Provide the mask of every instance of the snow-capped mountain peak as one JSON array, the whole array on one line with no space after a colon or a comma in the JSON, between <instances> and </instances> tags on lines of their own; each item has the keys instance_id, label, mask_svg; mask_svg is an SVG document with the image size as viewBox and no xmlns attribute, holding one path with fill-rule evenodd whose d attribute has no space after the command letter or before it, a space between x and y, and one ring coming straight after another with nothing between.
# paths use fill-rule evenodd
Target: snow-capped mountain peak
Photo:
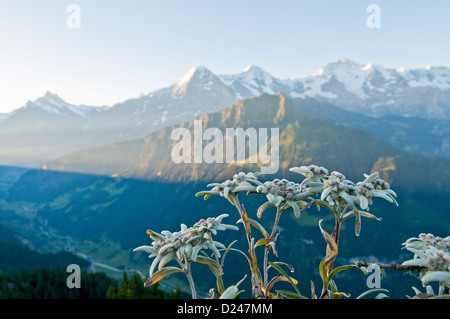
<instances>
[{"instance_id":1,"label":"snow-capped mountain peak","mask_svg":"<svg viewBox=\"0 0 450 319\"><path fill-rule=\"evenodd\" d=\"M260 78L264 78L266 77L273 78L273 76L271 75L266 71L262 68L258 66L251 64L249 64L244 70L241 74L242 75L243 75Z\"/></svg>"},{"instance_id":2,"label":"snow-capped mountain peak","mask_svg":"<svg viewBox=\"0 0 450 319\"><path fill-rule=\"evenodd\" d=\"M49 91L47 91L43 97L37 98L40 100L44 100L48 102L56 105L65 103L63 99L58 96L58 95L53 93Z\"/></svg>"},{"instance_id":3,"label":"snow-capped mountain peak","mask_svg":"<svg viewBox=\"0 0 450 319\"><path fill-rule=\"evenodd\" d=\"M219 76L222 82L232 89L238 99L242 99L254 96L257 96L263 93L274 94L278 93L280 88L280 81L262 68L255 65L250 64L240 74L226 75L221 75Z\"/></svg>"},{"instance_id":4,"label":"snow-capped mountain peak","mask_svg":"<svg viewBox=\"0 0 450 319\"><path fill-rule=\"evenodd\" d=\"M180 85L185 85L192 79L194 75L197 70L197 68L195 67L193 67L185 74L179 78L176 84L182 86Z\"/></svg>"},{"instance_id":5,"label":"snow-capped mountain peak","mask_svg":"<svg viewBox=\"0 0 450 319\"><path fill-rule=\"evenodd\" d=\"M198 66L192 68L186 73L177 80L172 89L172 97L179 99L184 97L189 86L210 90L213 84L214 80L217 76L207 68L204 66Z\"/></svg>"},{"instance_id":6,"label":"snow-capped mountain peak","mask_svg":"<svg viewBox=\"0 0 450 319\"><path fill-rule=\"evenodd\" d=\"M201 78L208 75L208 74L212 74L212 72L204 66L199 66L191 68L187 73L186 73L177 80L176 85L183 86L183 85L187 85L194 77Z\"/></svg>"},{"instance_id":7,"label":"snow-capped mountain peak","mask_svg":"<svg viewBox=\"0 0 450 319\"><path fill-rule=\"evenodd\" d=\"M50 93L52 92L47 91L44 96L40 97L33 101L28 101L24 108L25 109L35 109L47 112L49 113L61 115L62 114L61 110L64 106L66 103L60 97L55 94Z\"/></svg>"},{"instance_id":8,"label":"snow-capped mountain peak","mask_svg":"<svg viewBox=\"0 0 450 319\"><path fill-rule=\"evenodd\" d=\"M433 67L429 65L425 68L412 70L408 68L398 68L397 71L399 75L405 79L410 87L432 87L437 88L443 90L450 90L450 69L446 67Z\"/></svg>"},{"instance_id":9,"label":"snow-capped mountain peak","mask_svg":"<svg viewBox=\"0 0 450 319\"><path fill-rule=\"evenodd\" d=\"M276 80L273 76L260 67L253 65L248 65L241 74L239 74L238 78L242 80L250 82L254 81L264 85L269 86ZM251 84L255 86L253 82Z\"/></svg>"},{"instance_id":10,"label":"snow-capped mountain peak","mask_svg":"<svg viewBox=\"0 0 450 319\"><path fill-rule=\"evenodd\" d=\"M75 116L79 117L88 118L93 114L97 113L103 109L102 107L93 107L82 105L76 105L70 104L66 102L56 94L47 91L43 96L36 99L36 100L27 102L25 106L19 109L14 112L15 114L19 114L28 110L42 112L53 115L62 116Z\"/></svg>"},{"instance_id":11,"label":"snow-capped mountain peak","mask_svg":"<svg viewBox=\"0 0 450 319\"><path fill-rule=\"evenodd\" d=\"M57 95L52 93L48 90L43 96L39 97L35 100L33 101L29 101L26 106L31 107L40 108L51 113L59 114L61 112L57 109L59 109L67 103Z\"/></svg>"}]
</instances>

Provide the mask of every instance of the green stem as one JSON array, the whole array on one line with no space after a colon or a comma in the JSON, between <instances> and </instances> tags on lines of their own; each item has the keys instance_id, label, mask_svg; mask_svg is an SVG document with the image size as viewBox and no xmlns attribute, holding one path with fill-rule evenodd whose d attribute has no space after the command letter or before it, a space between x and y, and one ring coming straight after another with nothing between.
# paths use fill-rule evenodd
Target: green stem
<instances>
[{"instance_id":1,"label":"green stem","mask_svg":"<svg viewBox=\"0 0 450 319\"><path fill-rule=\"evenodd\" d=\"M336 215L335 222L335 227L331 235L336 243L337 247L338 245L338 243L340 234L341 222L342 224L340 217L336 217L338 216L342 216L340 214L340 208L339 206L337 210L338 214ZM333 270L334 262L336 257L332 259L328 265L328 275Z\"/></svg>"},{"instance_id":2,"label":"green stem","mask_svg":"<svg viewBox=\"0 0 450 319\"><path fill-rule=\"evenodd\" d=\"M265 248L264 261L264 283L267 288L268 282L268 255L270 248L270 246L266 246ZM269 238L273 238L277 229L281 214L281 210L279 206L278 205L276 216L272 230Z\"/></svg>"},{"instance_id":3,"label":"green stem","mask_svg":"<svg viewBox=\"0 0 450 319\"><path fill-rule=\"evenodd\" d=\"M336 244L337 247L338 245L339 238L340 232L340 230L342 222L341 218L342 214L342 209L340 203L333 213L335 216L335 227L331 235L331 236L334 240ZM327 266L327 277L332 272L334 264L334 262L337 256L337 251L336 254L330 261ZM323 287L320 299L322 299L328 296L328 283L324 282L324 287ZM326 254L328 254L328 245L327 248Z\"/></svg>"},{"instance_id":4,"label":"green stem","mask_svg":"<svg viewBox=\"0 0 450 319\"><path fill-rule=\"evenodd\" d=\"M186 271L185 273L186 275L191 289L192 299L197 299L197 295L195 286L192 275L191 271L190 262L186 261Z\"/></svg>"},{"instance_id":5,"label":"green stem","mask_svg":"<svg viewBox=\"0 0 450 319\"><path fill-rule=\"evenodd\" d=\"M237 194L236 197L236 206L237 208L243 223L249 247L251 246L251 239L249 235L247 234L251 234L251 230L250 228L251 226L247 223L245 222L244 217L245 212L239 200Z\"/></svg>"},{"instance_id":6,"label":"green stem","mask_svg":"<svg viewBox=\"0 0 450 319\"><path fill-rule=\"evenodd\" d=\"M251 226L244 217L245 212L242 206L239 201L238 196L236 196L235 200L236 204L236 208L237 208L245 228L245 232L249 247L249 253L248 257L249 261L249 265L253 280L252 281L252 287L255 292L256 298L262 293L260 293L263 283L259 269L253 241L251 237Z\"/></svg>"},{"instance_id":7,"label":"green stem","mask_svg":"<svg viewBox=\"0 0 450 319\"><path fill-rule=\"evenodd\" d=\"M274 222L274 224L272 228L272 231L270 237L273 237L275 235L276 229L277 229L281 214L281 209L278 205L277 209L276 218Z\"/></svg>"}]
</instances>

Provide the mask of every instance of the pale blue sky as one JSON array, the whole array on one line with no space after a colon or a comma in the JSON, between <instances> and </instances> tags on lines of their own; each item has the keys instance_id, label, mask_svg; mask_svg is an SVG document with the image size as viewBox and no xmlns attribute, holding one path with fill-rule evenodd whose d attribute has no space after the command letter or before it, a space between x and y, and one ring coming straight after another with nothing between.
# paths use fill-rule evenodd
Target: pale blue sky
<instances>
[{"instance_id":1,"label":"pale blue sky","mask_svg":"<svg viewBox=\"0 0 450 319\"><path fill-rule=\"evenodd\" d=\"M240 73L248 64L258 65L276 77L282 78L307 76L328 63L344 57L362 64L370 62L390 67L424 68L428 65L439 66L450 66L450 0L417 1L311 0L239 0L180 0L138 1L74 0L70 1L34 0L7 1L0 0L0 112L6 112L22 106L27 102L45 94L47 90L57 94L71 104L110 105L169 85L194 66L203 65L218 74ZM369 29L366 24L367 6L373 2L381 7L381 29ZM67 6L72 3L79 4L81 11L81 27L77 29L66 28Z\"/></svg>"}]
</instances>

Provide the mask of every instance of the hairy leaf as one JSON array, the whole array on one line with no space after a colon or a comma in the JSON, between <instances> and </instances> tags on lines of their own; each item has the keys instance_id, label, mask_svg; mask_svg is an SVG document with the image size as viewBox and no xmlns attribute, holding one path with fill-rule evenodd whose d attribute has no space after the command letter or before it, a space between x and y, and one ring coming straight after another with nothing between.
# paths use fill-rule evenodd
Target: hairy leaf
<instances>
[{"instance_id":1,"label":"hairy leaf","mask_svg":"<svg viewBox=\"0 0 450 319\"><path fill-rule=\"evenodd\" d=\"M184 272L184 270L180 268L174 267L167 267L161 269L156 272L144 283L144 287L148 287L156 283L165 277L174 273L183 272Z\"/></svg>"}]
</instances>

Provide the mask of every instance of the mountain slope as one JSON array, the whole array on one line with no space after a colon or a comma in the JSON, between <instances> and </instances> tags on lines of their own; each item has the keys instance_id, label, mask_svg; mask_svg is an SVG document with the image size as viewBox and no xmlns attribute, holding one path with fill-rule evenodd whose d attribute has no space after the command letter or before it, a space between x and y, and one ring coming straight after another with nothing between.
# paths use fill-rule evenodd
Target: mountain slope
<instances>
[{"instance_id":1,"label":"mountain slope","mask_svg":"<svg viewBox=\"0 0 450 319\"><path fill-rule=\"evenodd\" d=\"M399 149L409 153L431 157L435 156L450 159L450 127L447 120L443 120L425 119L413 117L406 117L390 115L375 118L367 115L338 108L333 105L310 98L304 97L295 99L296 103L302 112L319 117L331 124L336 124L357 129L371 133L380 139Z\"/></svg>"},{"instance_id":2,"label":"mountain slope","mask_svg":"<svg viewBox=\"0 0 450 319\"><path fill-rule=\"evenodd\" d=\"M278 128L280 139L279 150L280 158L278 175L284 175L289 167L314 163L337 170L346 172L351 177L358 178L363 172L368 173L375 169L379 170L385 178L408 189L418 189L422 186L414 181L421 180L426 186L444 192L445 187L433 181L450 177L449 160L416 156L403 152L365 132L342 126L332 125L316 117L305 114L298 107L294 101L281 94L275 96L266 94L256 98L248 99L215 113L201 115L198 119L202 121L203 131L209 128L218 128L225 136L226 128L268 128ZM45 168L50 170L144 179L178 182L195 181L207 182L213 179L229 178L231 173L244 165L247 170L259 170L258 165L250 163L240 164L235 161L231 163L185 163L175 164L171 156L172 148L179 140L172 140L171 135L176 128L185 127L194 135L195 122L191 121L171 127L167 127L149 135L144 139L76 152L45 164ZM411 175L408 170L415 171ZM203 147L207 144L205 140Z\"/></svg>"}]
</instances>

